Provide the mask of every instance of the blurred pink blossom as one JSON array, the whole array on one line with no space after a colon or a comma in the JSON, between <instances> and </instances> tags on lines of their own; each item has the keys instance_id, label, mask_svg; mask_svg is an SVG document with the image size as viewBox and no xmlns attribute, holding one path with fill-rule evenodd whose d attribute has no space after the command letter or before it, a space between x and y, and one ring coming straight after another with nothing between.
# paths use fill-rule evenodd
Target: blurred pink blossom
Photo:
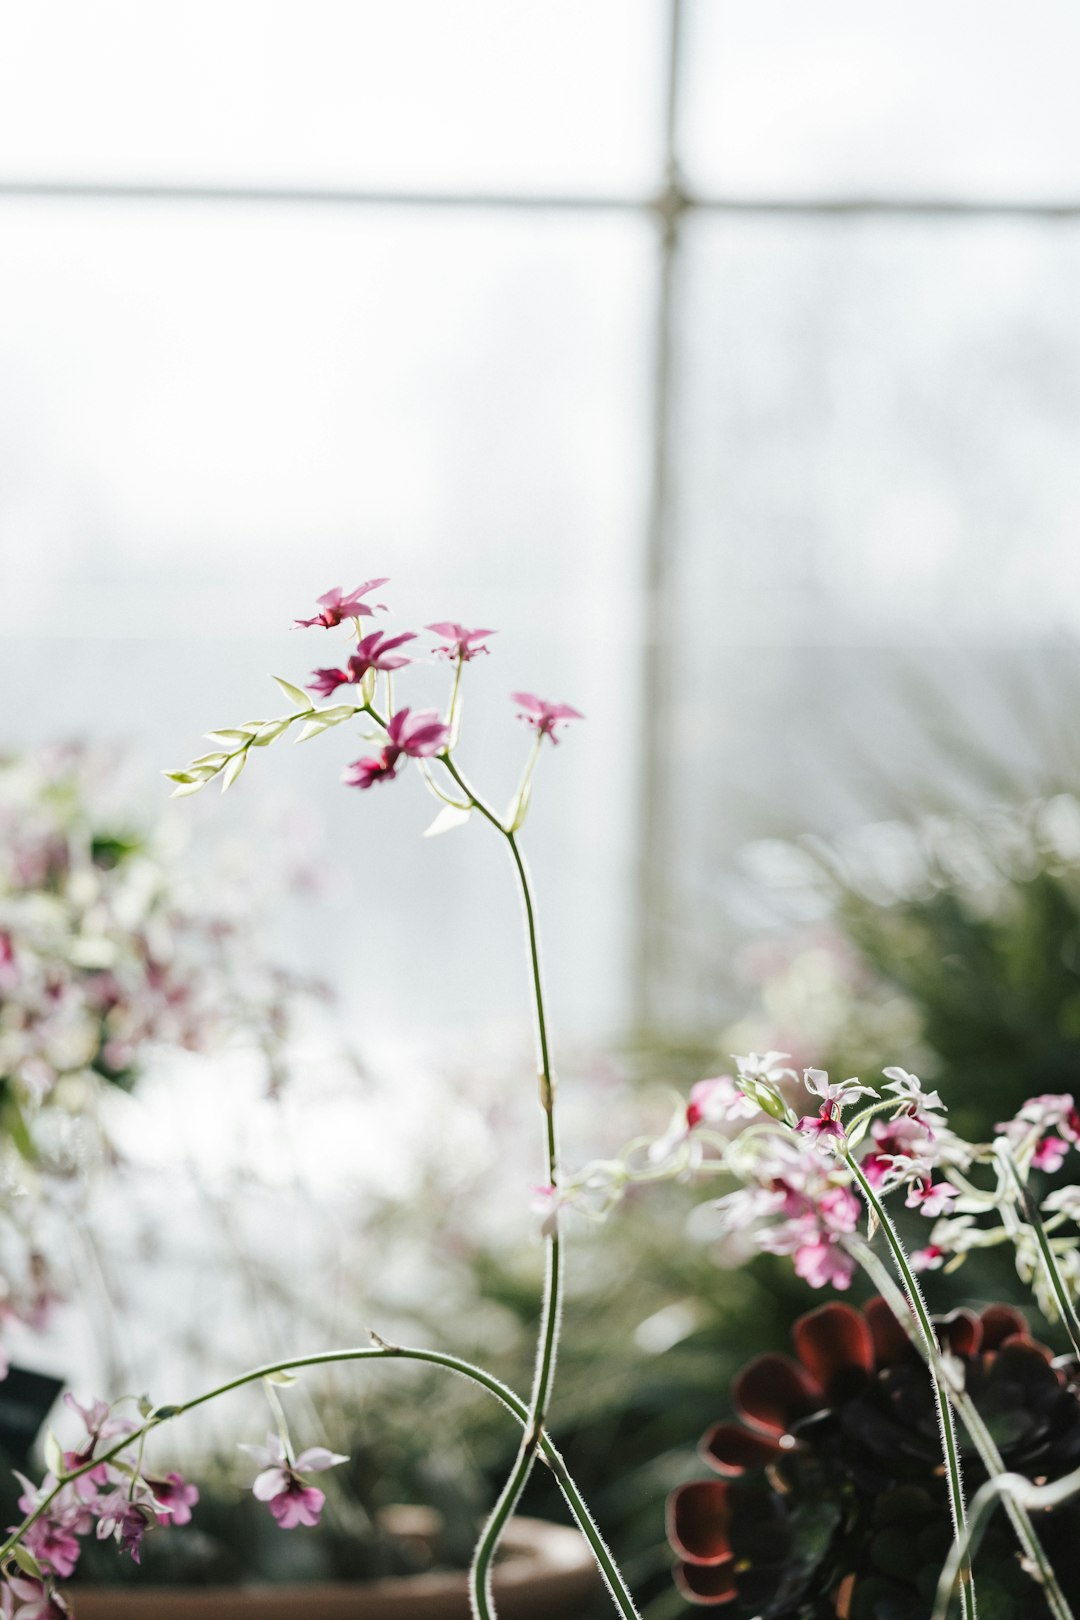
<instances>
[{"instance_id":1,"label":"blurred pink blossom","mask_svg":"<svg viewBox=\"0 0 1080 1620\"><path fill-rule=\"evenodd\" d=\"M388 583L388 578L377 578L363 584L347 595L338 586L316 599L320 610L313 618L294 620L295 627L316 627L333 628L347 618L372 616L372 608L360 599L371 591Z\"/></svg>"},{"instance_id":2,"label":"blurred pink blossom","mask_svg":"<svg viewBox=\"0 0 1080 1620\"><path fill-rule=\"evenodd\" d=\"M512 700L520 706L521 711L518 717L537 732L540 737L547 736L556 744L555 727L573 720L586 718L581 712L566 704L548 702L530 693L516 692L511 694Z\"/></svg>"}]
</instances>

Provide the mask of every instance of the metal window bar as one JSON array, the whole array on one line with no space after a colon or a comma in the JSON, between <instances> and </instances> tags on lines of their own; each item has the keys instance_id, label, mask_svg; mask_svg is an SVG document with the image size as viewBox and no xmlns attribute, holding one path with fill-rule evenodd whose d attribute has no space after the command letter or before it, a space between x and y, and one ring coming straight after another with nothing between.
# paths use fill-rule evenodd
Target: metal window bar
<instances>
[{"instance_id":1,"label":"metal window bar","mask_svg":"<svg viewBox=\"0 0 1080 1620\"><path fill-rule=\"evenodd\" d=\"M676 385L673 334L678 301L678 263L685 219L694 214L803 218L858 217L905 219L1080 221L1080 201L822 195L816 198L709 195L695 192L685 181L678 157L683 89L684 0L669 0L667 9L661 187L650 195L411 191L259 185L0 178L0 201L156 203L239 206L588 214L625 213L653 219L657 233L657 294L654 308L651 470L642 564L645 608L642 690L645 735L640 765L632 1004L638 1022L646 1023L658 1009L666 971L669 916L664 853L670 842L671 811L662 761L672 699L672 644L675 610L674 526L671 514L670 427Z\"/></svg>"}]
</instances>

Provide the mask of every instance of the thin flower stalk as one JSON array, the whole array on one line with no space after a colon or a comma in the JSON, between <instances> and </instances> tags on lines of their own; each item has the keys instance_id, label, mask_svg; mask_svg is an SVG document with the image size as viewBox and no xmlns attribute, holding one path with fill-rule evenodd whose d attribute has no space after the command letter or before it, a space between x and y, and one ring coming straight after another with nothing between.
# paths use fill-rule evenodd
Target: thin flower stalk
<instances>
[{"instance_id":1,"label":"thin flower stalk","mask_svg":"<svg viewBox=\"0 0 1080 1620\"><path fill-rule=\"evenodd\" d=\"M546 1264L536 1362L529 1407L529 1416L515 1462L477 1543L470 1572L470 1599L475 1620L494 1620L495 1610L491 1587L493 1561L502 1536L532 1471L552 1391L559 1344L564 1270L563 1253L557 1218L546 1235ZM555 1097L543 989L538 931L531 882L513 830L507 829L474 792L447 753L439 757L453 779L470 801L505 837L515 868L525 915L539 1065L540 1099L544 1115L544 1140L547 1182L551 1189L558 1190L560 1175Z\"/></svg>"},{"instance_id":2,"label":"thin flower stalk","mask_svg":"<svg viewBox=\"0 0 1080 1620\"><path fill-rule=\"evenodd\" d=\"M1080 1358L1080 1320L1075 1303L1060 1272L1050 1239L1038 1208L1022 1178L1014 1157L1007 1143L1000 1139L995 1146L995 1153L1013 1186L1017 1205L1024 1221L1031 1228L1038 1246L1043 1267L1063 1323L1075 1354Z\"/></svg>"},{"instance_id":3,"label":"thin flower stalk","mask_svg":"<svg viewBox=\"0 0 1080 1620\"><path fill-rule=\"evenodd\" d=\"M910 1265L898 1234L884 1206L857 1162L848 1151L843 1156L868 1205L885 1236L895 1268L900 1276L925 1347L927 1363L933 1383L940 1428L954 1538L959 1545L966 1532L966 1508L958 1442L953 1415L931 1319L916 1276ZM966 1620L975 1620L977 1606L973 1576L969 1557L962 1554L959 1567L961 1611Z\"/></svg>"}]
</instances>

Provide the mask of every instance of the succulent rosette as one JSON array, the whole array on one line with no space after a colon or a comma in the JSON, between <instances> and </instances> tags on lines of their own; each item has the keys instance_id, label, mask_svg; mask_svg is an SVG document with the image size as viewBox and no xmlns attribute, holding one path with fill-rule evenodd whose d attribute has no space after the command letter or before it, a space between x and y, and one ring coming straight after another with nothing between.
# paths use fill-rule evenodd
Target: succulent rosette
<instances>
[{"instance_id":1,"label":"succulent rosette","mask_svg":"<svg viewBox=\"0 0 1080 1620\"><path fill-rule=\"evenodd\" d=\"M785 1620L927 1620L951 1536L932 1383L925 1365L883 1299L874 1299L861 1311L834 1301L798 1319L793 1330L795 1357L766 1353L745 1366L733 1385L736 1419L721 1421L702 1438L700 1454L715 1476L682 1485L669 1501L669 1537L678 1558L674 1577L685 1598L697 1606L727 1607L733 1616ZM1030 1336L1021 1313L995 1304L977 1315L962 1309L934 1322L940 1343L996 1441L1008 1470L1039 1482L1058 1479L1080 1465L1080 1368L1073 1359L1057 1359ZM1034 1620L1046 1613L1042 1597L1022 1566L1007 1526L985 1538L975 1568L983 1591L995 1593L994 1620ZM1040 1534L1065 1592L1080 1592L1080 1502L1075 1498L1039 1518ZM965 1455L965 1475L972 1492L985 1478L977 1457Z\"/></svg>"}]
</instances>

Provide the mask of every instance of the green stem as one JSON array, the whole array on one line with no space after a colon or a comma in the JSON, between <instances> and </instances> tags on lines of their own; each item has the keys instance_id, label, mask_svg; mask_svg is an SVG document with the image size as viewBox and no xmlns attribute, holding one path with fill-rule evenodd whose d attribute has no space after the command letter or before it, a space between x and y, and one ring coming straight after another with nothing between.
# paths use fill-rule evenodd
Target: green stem
<instances>
[{"instance_id":1,"label":"green stem","mask_svg":"<svg viewBox=\"0 0 1080 1620\"><path fill-rule=\"evenodd\" d=\"M1027 1508L1007 1491L1003 1495L1007 1512L1023 1552L1036 1569L1054 1620L1074 1620L1073 1614L1039 1538ZM878 1288L920 1355L926 1360L926 1350L906 1297L893 1281L883 1263L862 1240L853 1240L847 1247ZM950 1387L950 1397L991 1480L1006 1475L1005 1463L968 1392ZM971 1558L977 1546L974 1507L970 1513L966 1545L955 1541L947 1565L950 1595L959 1567L959 1556L965 1549Z\"/></svg>"},{"instance_id":2,"label":"green stem","mask_svg":"<svg viewBox=\"0 0 1080 1620\"><path fill-rule=\"evenodd\" d=\"M959 1543L966 1537L966 1512L958 1441L935 1332L917 1277L911 1268L899 1237L889 1215L855 1159L846 1150L843 1156L886 1237L895 1268L900 1276L924 1344L937 1407L955 1542ZM966 1620L974 1620L977 1610L973 1576L969 1557L965 1553L961 1559L961 1611Z\"/></svg>"},{"instance_id":3,"label":"green stem","mask_svg":"<svg viewBox=\"0 0 1080 1620\"><path fill-rule=\"evenodd\" d=\"M475 1620L495 1620L495 1607L491 1587L492 1566L498 1545L532 1471L551 1396L558 1351L564 1276L563 1256L557 1214L554 1228L546 1240L546 1262L535 1368L529 1404L529 1418L511 1471L499 1495L477 1544L470 1573L470 1600ZM560 1176L555 1104L555 1085L551 1065L534 897L528 871L514 834L472 790L448 752L438 757L470 801L506 838L516 873L524 910L532 986L539 1065L540 1099L545 1121L545 1150L548 1185L556 1189Z\"/></svg>"},{"instance_id":4,"label":"green stem","mask_svg":"<svg viewBox=\"0 0 1080 1620\"><path fill-rule=\"evenodd\" d=\"M182 1404L160 1407L142 1426L75 1469L65 1472L0 1546L0 1565L7 1559L64 1488L105 1463L113 1460L134 1443L142 1444L151 1431L226 1394L276 1374L346 1362L393 1359L419 1362L445 1368L490 1392L525 1428L530 1422L530 1409L515 1392L487 1371L448 1353L383 1344L376 1347L351 1348L321 1352L282 1360L252 1369ZM545 1431L539 1436L539 1448L551 1468L574 1518L589 1543L600 1572L623 1620L641 1620L633 1599L562 1458Z\"/></svg>"},{"instance_id":5,"label":"green stem","mask_svg":"<svg viewBox=\"0 0 1080 1620\"><path fill-rule=\"evenodd\" d=\"M996 1152L1014 1186L1018 1208L1023 1219L1030 1227L1038 1245L1044 1268L1064 1326L1076 1355L1080 1358L1080 1317L1062 1276L1047 1232L1037 1205L1021 1176L1013 1156L1005 1142L998 1142Z\"/></svg>"}]
</instances>

